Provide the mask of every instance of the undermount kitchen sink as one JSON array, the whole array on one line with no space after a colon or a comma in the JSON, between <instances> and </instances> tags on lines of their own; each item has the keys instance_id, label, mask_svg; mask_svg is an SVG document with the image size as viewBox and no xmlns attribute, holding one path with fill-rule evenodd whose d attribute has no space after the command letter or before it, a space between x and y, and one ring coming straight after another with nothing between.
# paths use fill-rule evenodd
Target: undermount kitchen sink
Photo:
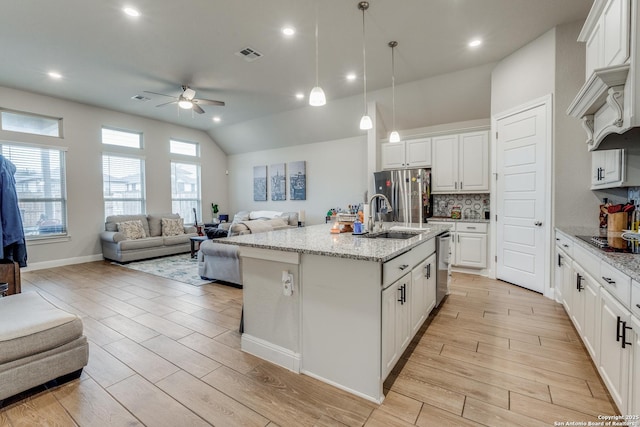
<instances>
[{"instance_id":1,"label":"undermount kitchen sink","mask_svg":"<svg viewBox=\"0 0 640 427\"><path fill-rule=\"evenodd\" d=\"M408 239L416 236L420 233L407 232L399 231L382 231L384 232L370 233L361 236L368 238L377 239Z\"/></svg>"}]
</instances>

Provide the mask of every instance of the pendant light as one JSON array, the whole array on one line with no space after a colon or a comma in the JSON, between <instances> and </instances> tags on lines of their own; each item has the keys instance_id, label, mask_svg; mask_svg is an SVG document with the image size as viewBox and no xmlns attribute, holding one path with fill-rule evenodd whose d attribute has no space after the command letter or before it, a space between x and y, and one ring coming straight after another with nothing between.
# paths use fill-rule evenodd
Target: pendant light
<instances>
[{"instance_id":1,"label":"pendant light","mask_svg":"<svg viewBox=\"0 0 640 427\"><path fill-rule=\"evenodd\" d=\"M316 76L316 85L312 89L309 96L309 105L314 106L322 106L326 104L326 99L325 94L323 90L319 85L319 81L318 60L318 5L316 0L315 9L316 14L315 31L315 46Z\"/></svg>"},{"instance_id":2,"label":"pendant light","mask_svg":"<svg viewBox=\"0 0 640 427\"><path fill-rule=\"evenodd\" d=\"M367 130L372 129L373 126L371 118L367 114L366 87L366 43L365 20L365 12L369 7L369 3L366 1L362 1L358 3L358 8L362 11L363 33L363 71L364 93L364 114L360 121L360 130Z\"/></svg>"},{"instance_id":3,"label":"pendant light","mask_svg":"<svg viewBox=\"0 0 640 427\"><path fill-rule=\"evenodd\" d=\"M399 44L395 41L390 41L388 44L389 47L391 47L392 57L392 131L389 136L389 142L400 142L400 138L399 134L396 130L395 123L395 67L394 48Z\"/></svg>"}]
</instances>

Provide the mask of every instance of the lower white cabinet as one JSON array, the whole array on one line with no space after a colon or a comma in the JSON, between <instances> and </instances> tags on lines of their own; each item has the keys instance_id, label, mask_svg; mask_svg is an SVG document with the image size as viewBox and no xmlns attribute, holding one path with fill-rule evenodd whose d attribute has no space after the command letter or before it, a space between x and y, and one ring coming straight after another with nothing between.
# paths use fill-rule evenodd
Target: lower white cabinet
<instances>
[{"instance_id":1,"label":"lower white cabinet","mask_svg":"<svg viewBox=\"0 0 640 427\"><path fill-rule=\"evenodd\" d=\"M629 384L631 355L633 346L628 344L631 338L630 314L628 310L607 292L603 291L600 298L600 357L597 364L599 372L614 401L622 413L626 413L629 395Z\"/></svg>"},{"instance_id":2,"label":"lower white cabinet","mask_svg":"<svg viewBox=\"0 0 640 427\"><path fill-rule=\"evenodd\" d=\"M411 309L411 332L412 336L416 334L436 304L436 256L434 254L416 266L412 271L412 280L410 301Z\"/></svg>"},{"instance_id":3,"label":"lower white cabinet","mask_svg":"<svg viewBox=\"0 0 640 427\"><path fill-rule=\"evenodd\" d=\"M488 223L477 223L461 222L457 223L451 222L442 223L452 225L451 234L451 265L457 267L462 267L478 269L482 269L487 267L487 259Z\"/></svg>"},{"instance_id":4,"label":"lower white cabinet","mask_svg":"<svg viewBox=\"0 0 640 427\"><path fill-rule=\"evenodd\" d=\"M575 273L573 282L573 286L570 286L572 294L571 301L571 314L570 316L580 337L582 337L584 333L585 303L584 285L585 273L583 269L578 265L574 263L574 267Z\"/></svg>"},{"instance_id":5,"label":"lower white cabinet","mask_svg":"<svg viewBox=\"0 0 640 427\"><path fill-rule=\"evenodd\" d=\"M572 263L572 259L562 250L556 245L555 285L558 293L558 302L562 303L568 315L571 317L572 312L571 305L573 294L573 288L572 286L573 282L572 277L574 274Z\"/></svg>"},{"instance_id":6,"label":"lower white cabinet","mask_svg":"<svg viewBox=\"0 0 640 427\"><path fill-rule=\"evenodd\" d=\"M597 365L599 358L599 334L600 286L596 280L586 272L582 280L582 290L584 306L583 341L592 358Z\"/></svg>"},{"instance_id":7,"label":"lower white cabinet","mask_svg":"<svg viewBox=\"0 0 640 427\"><path fill-rule=\"evenodd\" d=\"M631 323L632 330L627 330L627 336L631 335L632 339L628 340L632 342L632 361L633 369L630 376L631 380L631 395L630 397L628 414L640 415L640 320L637 318L632 316Z\"/></svg>"},{"instance_id":8,"label":"lower white cabinet","mask_svg":"<svg viewBox=\"0 0 640 427\"><path fill-rule=\"evenodd\" d=\"M387 376L401 355L408 345L411 338L411 322L410 300L406 296L411 295L412 279L411 273L409 272L382 291L382 356L383 378Z\"/></svg>"},{"instance_id":9,"label":"lower white cabinet","mask_svg":"<svg viewBox=\"0 0 640 427\"><path fill-rule=\"evenodd\" d=\"M436 304L436 254L432 253L428 258L418 263L407 273L387 287L382 290L382 378L386 378L401 356Z\"/></svg>"}]
</instances>

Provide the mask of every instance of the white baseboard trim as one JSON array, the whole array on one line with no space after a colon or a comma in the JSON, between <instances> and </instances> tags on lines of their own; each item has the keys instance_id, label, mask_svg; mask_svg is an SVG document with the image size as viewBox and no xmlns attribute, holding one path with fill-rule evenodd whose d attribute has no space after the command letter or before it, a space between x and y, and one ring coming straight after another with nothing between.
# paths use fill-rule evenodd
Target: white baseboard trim
<instances>
[{"instance_id":1,"label":"white baseboard trim","mask_svg":"<svg viewBox=\"0 0 640 427\"><path fill-rule=\"evenodd\" d=\"M253 355L290 370L296 373L300 373L301 354L273 344L245 333L243 333L241 339L241 346L242 350Z\"/></svg>"},{"instance_id":2,"label":"white baseboard trim","mask_svg":"<svg viewBox=\"0 0 640 427\"><path fill-rule=\"evenodd\" d=\"M93 255L48 261L29 263L27 267L21 269L22 272L26 272L57 267L77 264L89 262L100 261L104 259L101 253Z\"/></svg>"},{"instance_id":3,"label":"white baseboard trim","mask_svg":"<svg viewBox=\"0 0 640 427\"><path fill-rule=\"evenodd\" d=\"M362 398L375 403L380 404L384 401L385 396L382 392L382 385L380 391L380 397L378 398L368 395L332 381L308 371L303 369L301 372L303 374L314 378L318 380L350 393L358 396Z\"/></svg>"}]
</instances>

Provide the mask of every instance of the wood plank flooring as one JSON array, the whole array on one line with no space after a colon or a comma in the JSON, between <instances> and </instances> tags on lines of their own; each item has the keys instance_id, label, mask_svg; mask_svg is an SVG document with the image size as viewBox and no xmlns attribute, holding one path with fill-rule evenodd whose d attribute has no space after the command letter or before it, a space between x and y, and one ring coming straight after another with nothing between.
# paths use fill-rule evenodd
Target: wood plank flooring
<instances>
[{"instance_id":1,"label":"wood plank flooring","mask_svg":"<svg viewBox=\"0 0 640 427\"><path fill-rule=\"evenodd\" d=\"M22 292L38 291L58 307L82 316L86 335L90 342L90 361L80 378L57 388L39 390L20 400L9 400L0 411L0 425L13 427L38 425L81 426L371 426L550 426L559 421L596 421L599 414L610 415L618 413L561 305L532 292L501 282L471 275L453 274L451 295L427 321L385 383L386 400L379 406L303 375L298 375L240 351L238 328L243 291L219 284L196 287L101 262L83 264L22 273Z\"/></svg>"}]
</instances>

